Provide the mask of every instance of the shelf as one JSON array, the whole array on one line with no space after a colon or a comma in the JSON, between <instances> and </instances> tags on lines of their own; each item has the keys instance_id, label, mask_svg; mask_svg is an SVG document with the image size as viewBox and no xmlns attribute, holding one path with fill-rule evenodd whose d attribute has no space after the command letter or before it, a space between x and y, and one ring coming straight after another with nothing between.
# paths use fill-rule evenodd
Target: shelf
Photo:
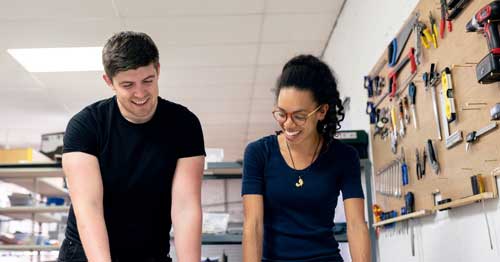
<instances>
[{"instance_id":1,"label":"shelf","mask_svg":"<svg viewBox=\"0 0 500 262\"><path fill-rule=\"evenodd\" d=\"M59 246L55 246L35 245L0 245L0 250L9 251L57 251L59 250Z\"/></svg>"},{"instance_id":2,"label":"shelf","mask_svg":"<svg viewBox=\"0 0 500 262\"><path fill-rule=\"evenodd\" d=\"M64 179L57 177L49 177L45 178L37 178L37 189L35 189L35 182L33 179L19 178L10 178L0 179L4 182L15 184L24 188L28 190L42 195L47 196L65 197L69 195L69 193L67 189L63 187L64 183Z\"/></svg>"},{"instance_id":3,"label":"shelf","mask_svg":"<svg viewBox=\"0 0 500 262\"><path fill-rule=\"evenodd\" d=\"M382 222L374 223L373 226L376 227L381 226L393 223L407 220L422 217L427 216L432 214L436 211L432 210L420 210L406 215L398 216L398 217L385 220L381 221Z\"/></svg>"},{"instance_id":4,"label":"shelf","mask_svg":"<svg viewBox=\"0 0 500 262\"><path fill-rule=\"evenodd\" d=\"M25 180L28 182L17 182L18 179L37 178L60 178L64 177L61 165L61 163L48 163L42 164L38 163L36 164L16 164L0 165L0 179L6 181L12 179L17 179L14 183L26 187L27 183L31 183L34 181ZM235 165L226 165L229 167L214 167L204 170L204 179L237 179L242 177L242 168ZM58 190L58 194L66 195L68 190ZM22 185L18 183L23 183Z\"/></svg>"},{"instance_id":5,"label":"shelf","mask_svg":"<svg viewBox=\"0 0 500 262\"><path fill-rule=\"evenodd\" d=\"M39 206L35 207L31 206L16 206L12 207L0 208L0 215L5 216L18 220L27 219L42 223L56 223L61 222L61 218L50 213L67 213L69 210L69 206Z\"/></svg>"},{"instance_id":6,"label":"shelf","mask_svg":"<svg viewBox=\"0 0 500 262\"><path fill-rule=\"evenodd\" d=\"M68 206L12 206L14 207L10 207L0 208L0 214L15 213L45 213L64 212L68 212L70 207Z\"/></svg>"},{"instance_id":7,"label":"shelf","mask_svg":"<svg viewBox=\"0 0 500 262\"><path fill-rule=\"evenodd\" d=\"M17 165L17 167L14 165L0 165L0 179L19 178L29 178L50 177L63 177L64 175L61 167L40 167L37 165L29 165L23 164L21 165Z\"/></svg>"},{"instance_id":8,"label":"shelf","mask_svg":"<svg viewBox=\"0 0 500 262\"><path fill-rule=\"evenodd\" d=\"M481 200L497 198L493 192L486 192L484 193L483 193L467 197L460 199L454 200L450 202L443 204L435 206L433 210L437 211L441 209L451 208L463 206L468 205Z\"/></svg>"},{"instance_id":9,"label":"shelf","mask_svg":"<svg viewBox=\"0 0 500 262\"><path fill-rule=\"evenodd\" d=\"M206 170L205 169L203 178L206 179L237 179L242 178L242 168L210 168Z\"/></svg>"}]
</instances>

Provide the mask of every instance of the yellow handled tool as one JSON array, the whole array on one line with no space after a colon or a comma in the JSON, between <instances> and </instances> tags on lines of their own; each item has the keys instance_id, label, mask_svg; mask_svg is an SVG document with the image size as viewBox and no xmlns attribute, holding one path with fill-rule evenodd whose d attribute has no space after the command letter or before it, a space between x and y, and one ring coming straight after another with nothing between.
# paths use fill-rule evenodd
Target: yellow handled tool
<instances>
[{"instance_id":1,"label":"yellow handled tool","mask_svg":"<svg viewBox=\"0 0 500 262\"><path fill-rule=\"evenodd\" d=\"M453 95L453 88L451 76L451 71L447 66L441 73L442 89L444 101L444 106L446 118L448 122L449 123L450 123L456 120L456 112L454 100Z\"/></svg>"}]
</instances>

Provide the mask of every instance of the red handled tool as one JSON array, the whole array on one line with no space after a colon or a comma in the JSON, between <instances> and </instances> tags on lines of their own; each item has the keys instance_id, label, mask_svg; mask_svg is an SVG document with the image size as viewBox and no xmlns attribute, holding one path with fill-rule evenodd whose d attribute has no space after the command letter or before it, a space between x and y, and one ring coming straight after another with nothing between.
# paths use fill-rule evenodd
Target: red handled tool
<instances>
[{"instance_id":1,"label":"red handled tool","mask_svg":"<svg viewBox=\"0 0 500 262\"><path fill-rule=\"evenodd\" d=\"M410 48L409 54L408 54L404 60L403 60L388 74L390 91L390 97L394 97L396 93L397 87L397 77L399 72L405 67L408 62L410 62L411 68L411 73L413 74L417 71L417 67L414 54L415 51L414 48Z\"/></svg>"}]
</instances>

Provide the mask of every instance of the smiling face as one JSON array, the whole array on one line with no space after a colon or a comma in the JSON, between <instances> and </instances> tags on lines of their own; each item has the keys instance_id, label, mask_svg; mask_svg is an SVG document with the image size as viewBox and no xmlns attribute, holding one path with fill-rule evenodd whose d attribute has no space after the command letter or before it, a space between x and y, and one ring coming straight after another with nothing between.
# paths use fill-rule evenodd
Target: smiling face
<instances>
[{"instance_id":1,"label":"smiling face","mask_svg":"<svg viewBox=\"0 0 500 262\"><path fill-rule=\"evenodd\" d=\"M279 110L281 115L285 115L286 121L278 121L278 123L282 129L285 137L290 144L297 144L307 139L312 139L318 134L317 127L318 121L323 120L326 113L327 105L323 105L319 107L318 103L314 100L312 92L308 90L302 90L292 87L285 87L281 89L277 98L276 110Z\"/></svg>"},{"instance_id":2,"label":"smiling face","mask_svg":"<svg viewBox=\"0 0 500 262\"><path fill-rule=\"evenodd\" d=\"M156 68L153 62L147 66L140 67L135 69L119 72L114 76L112 80L105 74L103 77L106 83L112 88L115 93L120 111L124 118L133 123L144 123L150 120L155 113L158 101L158 97L159 91L158 87L159 69L159 64Z\"/></svg>"}]
</instances>

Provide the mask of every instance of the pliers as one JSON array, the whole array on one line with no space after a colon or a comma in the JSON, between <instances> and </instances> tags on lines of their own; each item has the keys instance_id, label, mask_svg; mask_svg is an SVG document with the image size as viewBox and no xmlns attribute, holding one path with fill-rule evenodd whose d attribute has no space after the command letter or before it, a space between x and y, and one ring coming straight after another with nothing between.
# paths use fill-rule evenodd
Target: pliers
<instances>
[{"instance_id":1,"label":"pliers","mask_svg":"<svg viewBox=\"0 0 500 262\"><path fill-rule=\"evenodd\" d=\"M436 48L438 47L437 42L437 38L438 32L437 28L436 21L433 16L431 11L429 11L429 19L431 26L432 41L434 46L434 48Z\"/></svg>"}]
</instances>

